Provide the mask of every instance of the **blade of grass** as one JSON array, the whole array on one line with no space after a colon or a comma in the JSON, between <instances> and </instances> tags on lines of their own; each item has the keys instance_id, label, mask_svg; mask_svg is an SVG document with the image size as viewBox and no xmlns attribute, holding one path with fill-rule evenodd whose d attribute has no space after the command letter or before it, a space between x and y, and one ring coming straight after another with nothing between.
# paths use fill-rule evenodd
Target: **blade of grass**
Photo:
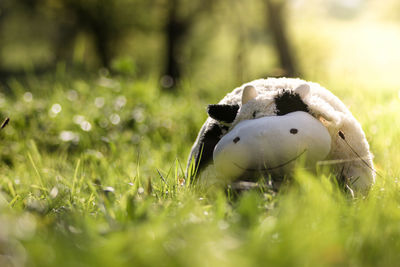
<instances>
[{"instance_id":1,"label":"blade of grass","mask_svg":"<svg viewBox=\"0 0 400 267\"><path fill-rule=\"evenodd\" d=\"M79 158L78 160L74 171L73 182L71 190L71 197L75 194L75 190L77 179L78 172L81 160Z\"/></svg>"},{"instance_id":2,"label":"blade of grass","mask_svg":"<svg viewBox=\"0 0 400 267\"><path fill-rule=\"evenodd\" d=\"M36 174L37 180L36 182L39 184L38 188L44 188L42 189L46 188L44 186L42 177L34 161L30 152L27 152L28 158ZM47 196L47 193L46 194Z\"/></svg>"}]
</instances>

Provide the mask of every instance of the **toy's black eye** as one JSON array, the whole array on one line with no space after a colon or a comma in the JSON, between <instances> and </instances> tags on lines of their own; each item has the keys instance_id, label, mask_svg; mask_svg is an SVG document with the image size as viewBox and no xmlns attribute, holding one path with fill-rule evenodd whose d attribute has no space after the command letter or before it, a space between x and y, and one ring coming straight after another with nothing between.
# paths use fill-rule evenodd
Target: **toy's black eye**
<instances>
[{"instance_id":1,"label":"toy's black eye","mask_svg":"<svg viewBox=\"0 0 400 267\"><path fill-rule=\"evenodd\" d=\"M293 134L297 134L298 132L298 130L294 128L292 128L291 130L290 128L290 133Z\"/></svg>"},{"instance_id":2,"label":"toy's black eye","mask_svg":"<svg viewBox=\"0 0 400 267\"><path fill-rule=\"evenodd\" d=\"M233 139L233 142L236 143L240 141L240 137L237 137Z\"/></svg>"},{"instance_id":3,"label":"toy's black eye","mask_svg":"<svg viewBox=\"0 0 400 267\"><path fill-rule=\"evenodd\" d=\"M253 118L255 118L257 114L257 111L254 111L252 115Z\"/></svg>"}]
</instances>

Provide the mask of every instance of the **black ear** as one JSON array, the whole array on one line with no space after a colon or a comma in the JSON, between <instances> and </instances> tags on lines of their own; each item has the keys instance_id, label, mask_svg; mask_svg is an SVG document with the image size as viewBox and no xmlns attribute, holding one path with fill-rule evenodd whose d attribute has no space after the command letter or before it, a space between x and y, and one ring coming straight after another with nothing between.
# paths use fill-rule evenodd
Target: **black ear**
<instances>
[{"instance_id":1,"label":"black ear","mask_svg":"<svg viewBox=\"0 0 400 267\"><path fill-rule=\"evenodd\" d=\"M275 97L275 101L277 113L277 115L284 115L292 112L299 111L309 112L308 106L304 103L299 94L289 90L285 90L284 92Z\"/></svg>"},{"instance_id":2,"label":"black ear","mask_svg":"<svg viewBox=\"0 0 400 267\"><path fill-rule=\"evenodd\" d=\"M237 113L239 109L239 105L235 104L231 105L223 104L211 104L213 105L208 105L207 112L211 118L212 118L218 121L223 122L229 123L233 122L236 117Z\"/></svg>"}]
</instances>

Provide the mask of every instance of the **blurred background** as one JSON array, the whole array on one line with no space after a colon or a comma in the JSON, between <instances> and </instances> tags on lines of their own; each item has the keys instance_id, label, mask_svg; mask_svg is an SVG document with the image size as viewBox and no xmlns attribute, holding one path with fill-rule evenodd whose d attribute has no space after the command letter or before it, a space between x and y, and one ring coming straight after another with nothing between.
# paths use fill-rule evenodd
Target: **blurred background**
<instances>
[{"instance_id":1,"label":"blurred background","mask_svg":"<svg viewBox=\"0 0 400 267\"><path fill-rule=\"evenodd\" d=\"M235 0L41 0L0 0L0 79L3 84L10 79L33 73L39 75L61 68L82 73L100 70L137 78L157 77L162 88L175 90L182 82L195 84L194 88L214 86L228 90L252 79L270 76L298 76L315 81L328 81L332 79L346 79L350 76L369 77L380 76L378 86L387 81L389 87L397 77L397 70L400 63L400 2L392 0Z\"/></svg>"},{"instance_id":2,"label":"blurred background","mask_svg":"<svg viewBox=\"0 0 400 267\"><path fill-rule=\"evenodd\" d=\"M0 132L0 266L263 266L268 261L273 266L394 266L399 262L400 238L400 188L400 119L400 0L0 0L0 123L9 116L10 122ZM206 116L206 107L246 81L271 76L293 76L320 83L340 98L361 124L375 157L374 165L378 172L377 184L369 198L352 201L339 195L323 174L319 180L299 177L294 188L281 196L248 194L236 205L223 193L210 196L195 187L182 187L188 153Z\"/></svg>"},{"instance_id":3,"label":"blurred background","mask_svg":"<svg viewBox=\"0 0 400 267\"><path fill-rule=\"evenodd\" d=\"M215 103L234 88L254 79L281 76L298 77L320 83L340 98L362 124L376 157L384 161L387 148L400 142L393 122L398 113L400 51L400 1L389 0L174 0L0 0L0 120L10 117L11 121L2 133L3 148L0 152L0 160L10 166L23 162L27 147L34 143L42 153L61 154L70 159L84 155L110 159L110 152L119 162L123 156L128 164L121 163L121 168L131 175L136 169L135 160L146 159L141 169L153 176L155 167L166 170L177 157L184 164L201 125L207 117L206 104ZM127 148L132 152L125 155L118 153Z\"/></svg>"}]
</instances>

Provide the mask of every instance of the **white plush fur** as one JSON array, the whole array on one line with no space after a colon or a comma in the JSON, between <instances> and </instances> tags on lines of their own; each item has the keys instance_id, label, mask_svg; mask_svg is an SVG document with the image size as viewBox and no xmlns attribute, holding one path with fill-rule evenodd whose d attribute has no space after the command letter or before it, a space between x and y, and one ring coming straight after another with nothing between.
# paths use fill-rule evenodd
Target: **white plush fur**
<instances>
[{"instance_id":1,"label":"white plush fur","mask_svg":"<svg viewBox=\"0 0 400 267\"><path fill-rule=\"evenodd\" d=\"M245 84L235 89L224 97L219 103L222 104L241 104L242 91L246 86L250 85L254 86L258 94L256 98L249 101L240 107L239 111L234 121L230 126L232 128L239 122L243 120L252 119L254 111L256 111L256 118L264 116L276 116L276 107L274 101L275 96L285 90L295 90L306 83L309 87L309 91L300 89L299 93L304 103L307 104L311 114L316 118L320 119L327 128L332 138L332 145L330 153L327 159L335 161L333 165L333 170L338 176L342 176L346 178L350 187L357 191L367 191L375 181L375 174L373 170L373 164L372 157L367 140L361 126L344 104L334 95L328 90L316 83L308 82L300 79L282 78L270 78L255 80ZM346 140L350 145L363 160L357 156L339 135L339 131L343 132ZM204 125L206 126L214 121L209 117ZM204 172L210 172L212 166Z\"/></svg>"}]
</instances>

